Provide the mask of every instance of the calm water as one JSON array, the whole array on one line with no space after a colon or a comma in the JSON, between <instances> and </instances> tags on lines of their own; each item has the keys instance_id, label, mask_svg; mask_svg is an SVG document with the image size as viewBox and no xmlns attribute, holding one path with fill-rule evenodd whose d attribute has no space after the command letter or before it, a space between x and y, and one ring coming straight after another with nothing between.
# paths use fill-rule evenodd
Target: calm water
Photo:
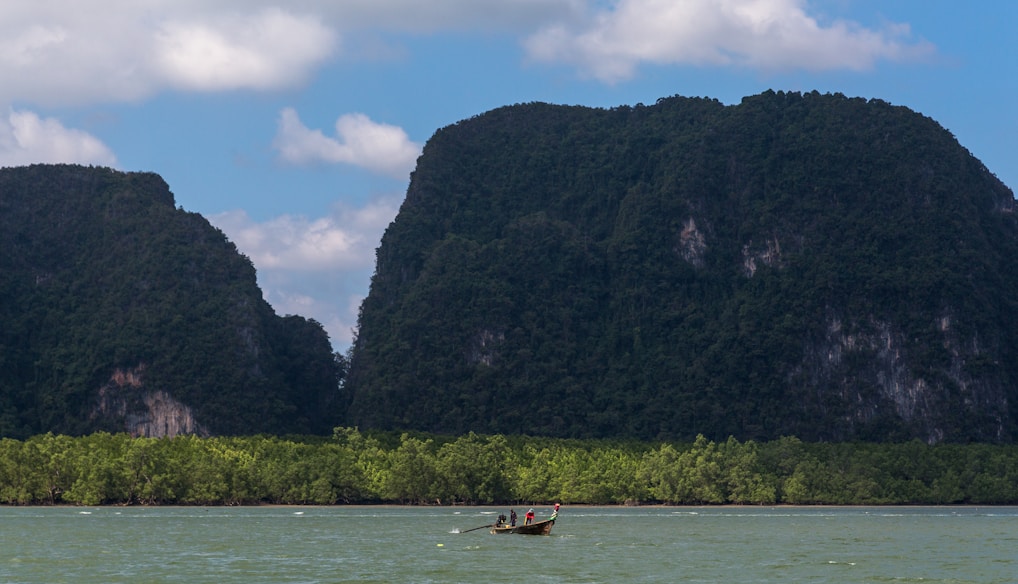
<instances>
[{"instance_id":1,"label":"calm water","mask_svg":"<svg viewBox=\"0 0 1018 584\"><path fill-rule=\"evenodd\" d=\"M493 521L498 508L317 507L224 508L0 508L0 582L60 583L169 582L251 583L384 582L774 582L1008 583L1018 581L1018 508L638 508L564 507L551 537L491 536L485 530L457 533ZM539 519L551 511L538 506Z\"/></svg>"}]
</instances>

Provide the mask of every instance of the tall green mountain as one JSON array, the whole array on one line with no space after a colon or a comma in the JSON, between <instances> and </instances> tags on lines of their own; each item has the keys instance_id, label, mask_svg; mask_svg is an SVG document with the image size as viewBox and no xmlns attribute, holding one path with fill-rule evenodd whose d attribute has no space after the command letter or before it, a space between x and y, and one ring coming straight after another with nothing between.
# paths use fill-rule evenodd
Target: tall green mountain
<instances>
[{"instance_id":1,"label":"tall green mountain","mask_svg":"<svg viewBox=\"0 0 1018 584\"><path fill-rule=\"evenodd\" d=\"M729 107L711 99L666 98L651 106L596 109L531 103L498 109L441 129L426 144L398 216L383 236L369 295L363 304L347 384L350 422L365 427L539 434L578 437L688 438L700 433L716 438L767 439L791 434L809 440L1013 441L1018 435L1018 233L1013 193L936 122L901 106L835 95L766 92Z\"/></svg>"},{"instance_id":2,"label":"tall green mountain","mask_svg":"<svg viewBox=\"0 0 1018 584\"><path fill-rule=\"evenodd\" d=\"M158 436L190 431L198 434L327 433L337 422L338 367L326 333L318 323L297 316L277 317L262 297L251 262L200 215L177 209L167 184L155 174L118 172L103 168L40 166L0 169L0 436L22 437L47 431L77 434L103 429Z\"/></svg>"}]
</instances>

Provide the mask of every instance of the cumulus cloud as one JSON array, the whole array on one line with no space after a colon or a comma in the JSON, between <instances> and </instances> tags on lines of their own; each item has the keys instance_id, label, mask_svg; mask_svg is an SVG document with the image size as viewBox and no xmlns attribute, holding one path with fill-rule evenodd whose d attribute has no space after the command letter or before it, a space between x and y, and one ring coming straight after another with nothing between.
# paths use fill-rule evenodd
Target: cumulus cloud
<instances>
[{"instance_id":1,"label":"cumulus cloud","mask_svg":"<svg viewBox=\"0 0 1018 584\"><path fill-rule=\"evenodd\" d=\"M215 91L242 89L271 89L294 86L308 78L312 71L336 52L339 34L312 12L298 13L255 2L241 4L180 2L157 3L110 0L85 5L75 2L6 2L0 5L0 78L6 80L0 88L0 103L78 104L107 101L133 101L164 90Z\"/></svg>"},{"instance_id":2,"label":"cumulus cloud","mask_svg":"<svg viewBox=\"0 0 1018 584\"><path fill-rule=\"evenodd\" d=\"M383 199L371 202L360 208L343 205L335 206L332 213L325 217L317 218L289 215L283 215L264 222L256 222L242 209L214 215L210 218L253 262L258 269L273 269L302 272L307 271L372 268L375 248L385 228L397 214L398 206L396 200Z\"/></svg>"},{"instance_id":3,"label":"cumulus cloud","mask_svg":"<svg viewBox=\"0 0 1018 584\"><path fill-rule=\"evenodd\" d=\"M932 52L932 46L921 42L909 43L910 30L907 25L890 25L881 30L870 30L852 22L838 21L825 25L806 12L804 0L619 0L609 9L598 11L580 23L550 25L528 38L524 44L530 56L538 61L567 63L602 81L615 82L631 78L640 64L674 65L740 66L766 70L802 69L816 71L833 69L866 70L880 60L895 61L920 58Z\"/></svg>"},{"instance_id":4,"label":"cumulus cloud","mask_svg":"<svg viewBox=\"0 0 1018 584\"><path fill-rule=\"evenodd\" d=\"M175 1L97 0L86 3L71 0L5 0L0 7L0 104L76 105L101 102L139 101L166 89L188 91L257 90L287 88L306 81L318 67L341 52L341 37L347 33L376 43L386 32L431 33L442 31L505 31L524 35L550 19L567 22L582 12L583 0L441 0L433 3L416 0L349 0L341 2L257 0Z\"/></svg>"},{"instance_id":5,"label":"cumulus cloud","mask_svg":"<svg viewBox=\"0 0 1018 584\"><path fill-rule=\"evenodd\" d=\"M766 69L866 69L878 61L907 59L931 52L930 45L911 41L907 25L892 24L876 31L848 21L827 22L808 11L808 0L493 0L482 2L474 0L350 0L342 2L255 0L140 2L129 0L98 0L94 2L9 0L0 6L0 104L23 103L62 105L142 99L164 90L201 91L284 89L305 82L320 65L341 53L341 36L376 43L388 32L431 33L442 31L494 31L520 35L530 56L538 61L567 63L607 82L628 79L640 64L736 65Z\"/></svg>"},{"instance_id":6,"label":"cumulus cloud","mask_svg":"<svg viewBox=\"0 0 1018 584\"><path fill-rule=\"evenodd\" d=\"M374 267L374 251L385 229L397 214L400 197L375 199L359 207L337 204L327 216L318 218L284 215L262 222L254 221L243 209L210 216L209 220L223 231L239 250L250 258L257 269L260 286L267 301L281 314L300 314L317 320L325 326L335 346L341 347L350 343L359 305L363 297L362 283L368 280Z\"/></svg>"},{"instance_id":7,"label":"cumulus cloud","mask_svg":"<svg viewBox=\"0 0 1018 584\"><path fill-rule=\"evenodd\" d=\"M161 23L153 39L153 63L157 77L174 87L190 90L207 91L238 89L268 89L293 85L304 80L311 67L321 62L333 51L336 35L316 17L292 15L277 8L269 8L252 15L234 15L210 21L192 20L172 20Z\"/></svg>"},{"instance_id":8,"label":"cumulus cloud","mask_svg":"<svg viewBox=\"0 0 1018 584\"><path fill-rule=\"evenodd\" d=\"M345 352L353 342L360 305L364 298L361 294L329 286L326 281L316 285L306 280L298 282L293 281L284 274L268 274L259 278L264 298L272 306L276 313L281 315L296 314L313 319L321 323L328 334L335 350ZM296 288L309 290L308 294L292 291Z\"/></svg>"},{"instance_id":9,"label":"cumulus cloud","mask_svg":"<svg viewBox=\"0 0 1018 584\"><path fill-rule=\"evenodd\" d=\"M374 122L361 113L347 114L339 117L335 125L335 137L326 136L319 130L313 130L306 127L292 108L286 108L281 112L274 144L282 160L292 164L335 163L344 163L358 166L397 178L407 178L422 148L420 144L411 141L403 128Z\"/></svg>"},{"instance_id":10,"label":"cumulus cloud","mask_svg":"<svg viewBox=\"0 0 1018 584\"><path fill-rule=\"evenodd\" d=\"M85 132L64 127L60 122L52 118L41 118L31 111L16 111L11 109L6 120L0 119L0 166L15 166L36 163L71 163L116 166L116 158L110 149L100 140Z\"/></svg>"}]
</instances>

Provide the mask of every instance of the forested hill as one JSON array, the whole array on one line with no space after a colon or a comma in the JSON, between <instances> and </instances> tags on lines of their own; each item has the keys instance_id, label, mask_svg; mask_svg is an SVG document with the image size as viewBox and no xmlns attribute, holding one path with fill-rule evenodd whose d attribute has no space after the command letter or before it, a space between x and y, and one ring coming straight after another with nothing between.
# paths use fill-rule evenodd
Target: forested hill
<instances>
[{"instance_id":1,"label":"forested hill","mask_svg":"<svg viewBox=\"0 0 1018 584\"><path fill-rule=\"evenodd\" d=\"M251 262L200 215L177 209L167 184L156 174L115 172L111 169L40 165L0 171L0 436L22 437L43 432L78 434L101 430L161 435L189 432L203 434L328 433L336 423L338 368L326 333L318 323L294 316L278 317L262 298Z\"/></svg>"},{"instance_id":2,"label":"forested hill","mask_svg":"<svg viewBox=\"0 0 1018 584\"><path fill-rule=\"evenodd\" d=\"M363 304L347 387L351 399L348 423L366 427L537 434L571 437L708 438L770 439L792 434L806 440L1014 441L1018 434L1018 234L1013 193L936 122L904 107L846 96L766 92L729 107L711 99L665 98L650 106L595 109L534 103L504 107L441 129L426 144L398 216L383 236L369 295Z\"/></svg>"}]
</instances>

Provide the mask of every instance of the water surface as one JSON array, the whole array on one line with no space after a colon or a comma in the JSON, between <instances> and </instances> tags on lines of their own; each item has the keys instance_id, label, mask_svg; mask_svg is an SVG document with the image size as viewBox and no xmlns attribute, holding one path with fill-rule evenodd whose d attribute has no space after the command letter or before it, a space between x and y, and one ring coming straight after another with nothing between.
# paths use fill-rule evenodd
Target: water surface
<instances>
[{"instance_id":1,"label":"water surface","mask_svg":"<svg viewBox=\"0 0 1018 584\"><path fill-rule=\"evenodd\" d=\"M491 523L503 507L357 507L40 507L22 508L0 507L0 583L213 582L217 583L436 582L564 582L845 583L856 582L1003 583L1018 580L1018 507L931 507L771 508L749 507L564 507L550 537L492 536L484 529L462 534L467 529ZM536 507L538 518L547 517L551 509Z\"/></svg>"}]
</instances>

